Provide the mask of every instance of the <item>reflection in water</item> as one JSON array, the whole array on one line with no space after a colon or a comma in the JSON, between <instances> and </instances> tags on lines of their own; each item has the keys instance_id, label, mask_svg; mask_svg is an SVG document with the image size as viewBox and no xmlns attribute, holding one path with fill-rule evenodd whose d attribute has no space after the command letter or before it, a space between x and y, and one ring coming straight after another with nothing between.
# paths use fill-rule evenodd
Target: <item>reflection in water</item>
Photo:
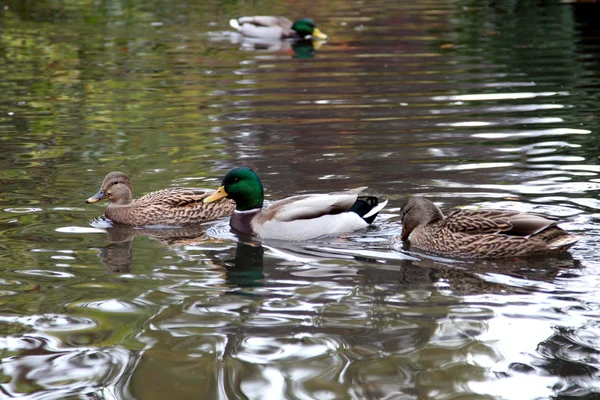
<instances>
[{"instance_id":1,"label":"reflection in water","mask_svg":"<svg viewBox=\"0 0 600 400\"><path fill-rule=\"evenodd\" d=\"M187 244L192 244L207 240L206 230L209 225L196 225L181 227L169 228L138 228L126 226L114 226L106 229L108 234L108 241L112 243L117 242L123 242L132 240L136 236L145 236L153 238L157 240L164 246L177 246Z\"/></svg>"},{"instance_id":2,"label":"reflection in water","mask_svg":"<svg viewBox=\"0 0 600 400\"><path fill-rule=\"evenodd\" d=\"M107 265L109 272L120 273L128 273L133 262L133 256L132 252L133 240L129 240L127 241L110 243L104 247L100 249L99 254L102 264Z\"/></svg>"},{"instance_id":3,"label":"reflection in water","mask_svg":"<svg viewBox=\"0 0 600 400\"><path fill-rule=\"evenodd\" d=\"M0 184L0 260L0 390L4 397L51 398L298 398L517 399L597 397L600 363L598 243L600 239L599 97L598 6L591 4L522 0L477 1L476 7L455 1L400 2L395 0L290 2L196 1L7 1L2 4L0 59ZM189 237L151 232L111 229L102 259L111 271L129 271L125 278L108 273L94 250L106 245L105 235L86 228L93 211L78 204L108 166L142 175L136 192L171 186L216 187L221 173L242 161L263 173L268 199L366 185L390 199L388 213L395 213L400 198L419 192L449 208L465 203L494 206L505 200L531 211L574 217L569 229L588 233L566 256L484 262L450 260L390 248L399 228L382 218L368 231L301 244L242 241L230 234L193 233ZM251 13L301 15L310 12L333 38L319 49L306 42L248 45L252 51L241 51L227 39L214 40L209 32L225 30L228 18Z\"/></svg>"},{"instance_id":4,"label":"reflection in water","mask_svg":"<svg viewBox=\"0 0 600 400\"><path fill-rule=\"evenodd\" d=\"M523 286L523 282L535 283L540 282L552 283L557 276L570 274L570 271L581 269L581 263L568 252L530 257L519 257L496 260L452 260L426 254L413 252L401 257L397 254L356 248L334 248L330 245L318 245L294 242L270 241L269 252L286 259L308 263L331 259L342 259L359 261L363 264L371 264L373 268L360 268L357 275L363 276L370 284L396 284L408 287L416 285L436 285L439 289L449 290L455 295L478 295L490 293L505 294L530 292L530 288ZM309 277L308 273L303 273L302 277Z\"/></svg>"},{"instance_id":5,"label":"reflection in water","mask_svg":"<svg viewBox=\"0 0 600 400\"><path fill-rule=\"evenodd\" d=\"M260 243L255 243L239 241L236 248L235 257L232 259L227 259L223 260L223 264L226 270L226 280L228 284L241 288L256 287L264 286L264 276L263 272L264 262L263 258L264 254L264 249Z\"/></svg>"},{"instance_id":6,"label":"reflection in water","mask_svg":"<svg viewBox=\"0 0 600 400\"><path fill-rule=\"evenodd\" d=\"M587 326L582 327L556 327L554 334L539 344L537 348L538 355L531 365L516 363L510 365L511 370L518 372L547 374L566 378L579 377L585 380L597 381L600 371L600 357L595 346L597 344L585 341ZM581 398L592 395L588 398L599 398L597 393L573 383L569 383L563 389L563 395ZM566 349L573 350L565 353Z\"/></svg>"},{"instance_id":7,"label":"reflection in water","mask_svg":"<svg viewBox=\"0 0 600 400\"><path fill-rule=\"evenodd\" d=\"M341 243L303 243L270 241L266 246L239 241L233 258L224 258L227 284L244 288L243 295L231 290L216 303L205 296L187 297L184 303L152 319L151 323L157 330L170 332L174 337L170 350L149 349L133 379L135 390L140 391L143 384L157 387L153 380L142 381L142 377L158 372L162 364L172 357L179 359L178 365L202 369L204 386L215 397L221 381L227 398L240 393L250 398L290 390L278 386L287 375L301 374L294 387L295 393L303 393L309 398L316 398L315 392L332 384L329 372L335 371L337 390L369 377L374 381L369 385L356 385L367 398L384 398L392 393L419 392L422 382L417 383L410 377L421 374L441 387L451 384L452 369L471 359L503 360L492 346L480 339L488 335L494 312L489 305L465 303L460 296L501 295L509 303L520 304L527 298L510 297L535 293L535 288L522 285L522 280L550 283L565 269L575 266L569 257L543 258L533 262L517 260L503 262L457 263L451 267L441 259L390 259L385 252L369 250L367 258L355 244L344 244L345 256L329 251ZM181 398L200 394L192 378L176 378L176 372L162 369L163 379L171 377L182 383ZM469 376L483 377L488 374L484 365L476 363L463 372ZM438 363L433 355L448 351L455 361L450 365ZM222 377L240 373L241 368L245 371L244 383L239 385ZM193 359L183 353L190 343L197 350ZM418 363L411 359L415 351L421 355ZM524 273L532 272L537 271L531 280ZM210 325L210 333L204 333Z\"/></svg>"},{"instance_id":8,"label":"reflection in water","mask_svg":"<svg viewBox=\"0 0 600 400\"><path fill-rule=\"evenodd\" d=\"M500 294L523 293L528 292L532 289L522 285L524 280L534 285L538 282L552 283L557 276L567 271L580 268L579 261L573 259L570 253L560 253L547 256L518 258L492 261L470 261L449 266L429 259L425 259L414 263L420 267L430 268L432 272L431 278L440 283L448 290L457 295L476 295L492 293Z\"/></svg>"},{"instance_id":9,"label":"reflection in water","mask_svg":"<svg viewBox=\"0 0 600 400\"><path fill-rule=\"evenodd\" d=\"M133 259L133 241L135 236L145 236L153 238L159 241L162 245L167 247L178 246L189 244L201 243L207 240L206 232L206 225L201 225L172 228L137 228L128 226L116 225L111 227L106 228L109 244L100 249L99 255L102 263L108 267L110 272L117 272L122 273L129 272Z\"/></svg>"},{"instance_id":10,"label":"reflection in water","mask_svg":"<svg viewBox=\"0 0 600 400\"><path fill-rule=\"evenodd\" d=\"M525 292L529 290L520 286L520 279L532 282L551 282L564 271L580 268L580 261L574 260L570 252L544 256L495 260L453 261L417 253L409 253L413 256L353 248L351 243L343 246L336 245L272 240L267 245L270 260L276 260L267 262L267 269L270 279L276 279L280 276L290 277L290 273L279 270L277 259L301 265L334 259L372 264L374 268L361 268L356 272L372 285L391 283L410 287L416 284L436 285L455 294L472 295L491 293L503 294ZM133 240L135 236L147 236L158 240L163 246L172 247L205 243L211 240L206 234L206 226L160 229L114 226L107 229L109 244L100 249L99 257L111 272L129 272L133 259ZM225 267L227 283L236 287L247 288L264 286L265 250L262 243L254 241L248 236L237 241L235 256L216 261ZM304 272L301 277L318 279L329 275L318 269L314 273Z\"/></svg>"},{"instance_id":11,"label":"reflection in water","mask_svg":"<svg viewBox=\"0 0 600 400\"><path fill-rule=\"evenodd\" d=\"M283 53L292 54L294 58L312 58L315 54L315 50L317 50L323 45L322 41L313 42L312 40L289 40L267 41L252 38L248 38L240 36L237 40L232 40L232 42L240 45L239 49L245 51L261 51L273 53Z\"/></svg>"},{"instance_id":12,"label":"reflection in water","mask_svg":"<svg viewBox=\"0 0 600 400\"><path fill-rule=\"evenodd\" d=\"M28 393L36 399L44 387L52 396L45 395L40 397L58 399L71 398L73 393L87 394L95 398L99 394L97 382L103 382L102 387L109 392L119 387L122 377L126 374L134 359L133 353L122 347L93 347L73 349L64 346L54 337L41 333L29 333L11 341L5 340L0 340L0 348L5 355L0 366L1 388L4 398L19 398Z\"/></svg>"},{"instance_id":13,"label":"reflection in water","mask_svg":"<svg viewBox=\"0 0 600 400\"><path fill-rule=\"evenodd\" d=\"M293 56L296 58L312 58L315 54L315 50L318 50L323 44L322 40L315 42L311 40L299 40L292 43L292 49L295 55Z\"/></svg>"}]
</instances>

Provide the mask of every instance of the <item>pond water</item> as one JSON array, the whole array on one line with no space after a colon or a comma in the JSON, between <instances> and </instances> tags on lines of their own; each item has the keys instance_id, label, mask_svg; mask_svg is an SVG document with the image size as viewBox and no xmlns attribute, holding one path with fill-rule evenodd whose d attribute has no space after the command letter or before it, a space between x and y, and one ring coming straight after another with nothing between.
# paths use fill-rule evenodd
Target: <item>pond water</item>
<instances>
[{"instance_id":1,"label":"pond water","mask_svg":"<svg viewBox=\"0 0 600 400\"><path fill-rule=\"evenodd\" d=\"M591 399L600 397L600 252L600 139L600 5L552 1L320 1L106 1L7 0L0 9L0 227L0 397L38 399L92 398L105 399L547 399ZM84 200L96 192L107 171L123 170L133 178L135 195L170 186L217 187L228 168L249 165L261 175L268 202L300 193L334 191L361 186L390 201L371 228L349 234L296 243L237 239L224 219L190 229L166 230L113 227L101 218L104 204L86 205ZM564 229L587 235L568 252L557 256L489 261L466 261L434 256L400 246L399 202L405 195L424 194L447 211L463 205L533 210L565 219ZM327 43L265 44L241 42L229 32L228 19L252 14L311 16L331 39Z\"/></svg>"}]
</instances>

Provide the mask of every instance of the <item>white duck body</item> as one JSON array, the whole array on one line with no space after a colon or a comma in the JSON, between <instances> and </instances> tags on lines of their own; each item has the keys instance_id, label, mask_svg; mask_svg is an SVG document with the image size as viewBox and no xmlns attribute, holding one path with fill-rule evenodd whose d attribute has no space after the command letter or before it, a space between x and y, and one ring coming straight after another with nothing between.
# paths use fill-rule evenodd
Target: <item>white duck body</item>
<instances>
[{"instance_id":1,"label":"white duck body","mask_svg":"<svg viewBox=\"0 0 600 400\"><path fill-rule=\"evenodd\" d=\"M362 217L356 213L349 210L358 199L358 194L366 187L362 187L339 193L300 195L287 198L276 202L266 209L255 209L247 211L234 211L230 224L232 228L242 233L251 234L266 239L297 240L306 240L326 235L350 232L367 227L369 223L363 218L368 218L378 212L386 205L387 201L378 204Z\"/></svg>"},{"instance_id":2,"label":"white duck body","mask_svg":"<svg viewBox=\"0 0 600 400\"><path fill-rule=\"evenodd\" d=\"M291 28L293 24L289 19L279 16L252 16L250 17L241 17L237 19L233 19L229 22L231 26L244 36L249 37L260 38L270 40L278 40L283 38L295 36Z\"/></svg>"}]
</instances>

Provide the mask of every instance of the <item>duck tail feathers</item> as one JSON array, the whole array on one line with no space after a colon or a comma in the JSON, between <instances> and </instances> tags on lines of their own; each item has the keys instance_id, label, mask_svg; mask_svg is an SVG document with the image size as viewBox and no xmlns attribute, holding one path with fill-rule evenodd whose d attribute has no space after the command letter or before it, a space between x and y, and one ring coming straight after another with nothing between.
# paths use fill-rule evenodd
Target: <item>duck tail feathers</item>
<instances>
[{"instance_id":1,"label":"duck tail feathers","mask_svg":"<svg viewBox=\"0 0 600 400\"><path fill-rule=\"evenodd\" d=\"M373 196L362 196L357 198L357 199L350 209L349 211L356 213L358 215L369 224L373 222L379 211L384 208L387 203L387 200L380 203L378 198Z\"/></svg>"},{"instance_id":2,"label":"duck tail feathers","mask_svg":"<svg viewBox=\"0 0 600 400\"><path fill-rule=\"evenodd\" d=\"M229 21L229 25L234 29L239 31L240 27L241 27L239 22L238 19L232 19Z\"/></svg>"},{"instance_id":3,"label":"duck tail feathers","mask_svg":"<svg viewBox=\"0 0 600 400\"><path fill-rule=\"evenodd\" d=\"M582 235L566 234L555 239L548 243L548 248L552 250L556 250L561 251L568 249L572 246L584 236Z\"/></svg>"}]
</instances>

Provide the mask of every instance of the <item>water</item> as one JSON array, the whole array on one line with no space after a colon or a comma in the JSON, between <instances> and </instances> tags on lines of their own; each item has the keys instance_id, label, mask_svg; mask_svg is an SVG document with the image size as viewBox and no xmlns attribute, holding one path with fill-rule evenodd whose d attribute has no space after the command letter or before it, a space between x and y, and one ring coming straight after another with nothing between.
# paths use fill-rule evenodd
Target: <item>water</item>
<instances>
[{"instance_id":1,"label":"water","mask_svg":"<svg viewBox=\"0 0 600 400\"><path fill-rule=\"evenodd\" d=\"M206 1L155 1L47 2L2 2L0 79L0 258L0 391L5 398L187 399L191 398L398 399L590 399L600 395L599 265L597 261L600 225L598 142L600 85L598 12L596 4L560 4L552 2L324 1L305 3ZM372 227L363 231L301 243L238 240L223 220L184 230L114 228L100 218L103 205L85 205L109 170L123 170L132 177L136 195L168 186L217 187L226 170L237 165L249 165L259 172L269 201L296 194L364 186L391 202ZM587 235L568 254L497 261L466 261L428 255L397 244L399 199L412 194L426 195L447 211L459 206L489 206L541 212L566 219L565 229ZM268 46L236 41L228 32L227 20L238 15L267 14L313 17L332 39L322 45Z\"/></svg>"}]
</instances>

